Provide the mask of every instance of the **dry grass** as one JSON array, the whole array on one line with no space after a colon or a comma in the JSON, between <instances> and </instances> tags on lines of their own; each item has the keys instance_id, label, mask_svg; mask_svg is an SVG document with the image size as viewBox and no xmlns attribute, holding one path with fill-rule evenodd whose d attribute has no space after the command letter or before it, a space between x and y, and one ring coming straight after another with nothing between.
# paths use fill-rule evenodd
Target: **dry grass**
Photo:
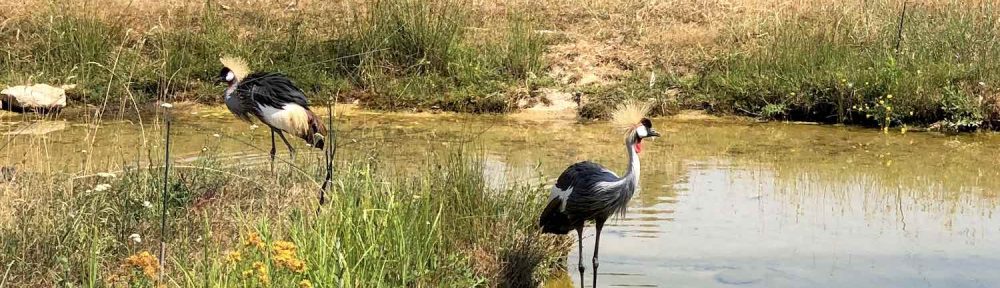
<instances>
[{"instance_id":1,"label":"dry grass","mask_svg":"<svg viewBox=\"0 0 1000 288\"><path fill-rule=\"evenodd\" d=\"M118 27L130 29L126 36L105 41L112 46L121 43L133 49L164 49L155 45L158 33L190 30L214 38L233 36L228 40L196 46L196 53L167 61L155 58L126 69L155 72L159 94L209 102L212 89L198 83L212 70L194 60L229 51L255 56L251 60L269 69L288 70L308 87L320 93L349 90L347 102L356 99L375 109L439 109L472 112L503 112L516 108L515 101L536 97L542 87L561 93L583 92L586 96L605 97L607 93L659 94L679 92L679 96L662 97L687 108L711 107L717 112L757 115L771 115L759 107L723 107L716 102L733 102L715 91L701 90L705 75L727 72L733 62L775 51L787 35L829 35L828 48L880 48L895 27L903 0L834 1L830 0L789 1L767 0L706 1L688 0L578 0L430 1L420 9L373 11L377 3L409 3L405 1L315 1L191 1L113 0L97 5L82 0L57 4L69 11L83 11L105 23L119 23ZM951 21L981 21L996 3L988 0L934 1L910 1L910 10L933 16L913 15L912 21L947 18ZM18 35L21 22L50 12L53 3L43 0L28 0L25 5L0 4L1 30ZM411 17L432 22L440 16L453 26L434 32L423 29L369 29L418 21L397 21ZM630 81L648 76L651 71L670 81L656 93L640 92ZM368 57L346 57L351 60L297 71L296 67L388 47L391 51ZM904 43L928 42L926 38L950 31L931 31L922 28L908 30ZM421 47L404 39L420 39L419 43L438 43L442 40L427 37L444 33L463 39L449 46ZM18 71L5 78L18 82L51 78ZM204 39L183 39L174 45L185 47ZM445 5L452 14L441 14L433 3ZM211 14L219 17L207 23L197 15ZM288 42L299 43L293 51L282 51ZM396 33L402 30L424 30L409 36ZM19 41L7 41L17 56ZM152 78L139 72L131 82ZM537 38L514 31L533 31ZM431 14L397 12L428 10ZM788 67L785 74L802 74ZM110 67L110 60L96 61ZM490 75L481 71L505 71ZM598 99L591 103L614 102ZM535 44L516 46L527 41Z\"/></svg>"}]
</instances>

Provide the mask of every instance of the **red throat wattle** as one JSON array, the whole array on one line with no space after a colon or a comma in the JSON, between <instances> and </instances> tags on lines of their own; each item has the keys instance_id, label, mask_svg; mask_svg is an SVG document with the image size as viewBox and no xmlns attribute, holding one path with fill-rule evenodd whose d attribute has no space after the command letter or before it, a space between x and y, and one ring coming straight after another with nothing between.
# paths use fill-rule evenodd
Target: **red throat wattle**
<instances>
[{"instance_id":1,"label":"red throat wattle","mask_svg":"<svg viewBox=\"0 0 1000 288\"><path fill-rule=\"evenodd\" d=\"M635 144L635 151L637 154L641 152L642 148L641 140Z\"/></svg>"}]
</instances>

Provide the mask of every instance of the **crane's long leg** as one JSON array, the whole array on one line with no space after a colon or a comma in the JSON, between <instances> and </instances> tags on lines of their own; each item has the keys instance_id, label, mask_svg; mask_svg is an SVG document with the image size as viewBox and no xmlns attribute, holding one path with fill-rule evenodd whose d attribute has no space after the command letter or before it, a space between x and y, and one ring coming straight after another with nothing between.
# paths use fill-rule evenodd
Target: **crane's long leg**
<instances>
[{"instance_id":1,"label":"crane's long leg","mask_svg":"<svg viewBox=\"0 0 1000 288\"><path fill-rule=\"evenodd\" d=\"M281 139L287 147L289 151L291 160L294 162L295 158L295 151L292 146L288 141L283 133L280 130L276 132L279 135Z\"/></svg>"},{"instance_id":2,"label":"crane's long leg","mask_svg":"<svg viewBox=\"0 0 1000 288\"><path fill-rule=\"evenodd\" d=\"M597 272L599 264L598 259L598 251L599 249L601 232L606 219L596 219L596 230L595 245L593 259L593 287L597 287L597 280L598 272Z\"/></svg>"},{"instance_id":3,"label":"crane's long leg","mask_svg":"<svg viewBox=\"0 0 1000 288\"><path fill-rule=\"evenodd\" d=\"M274 162L276 153L275 142L275 129L271 128L271 142L272 146L270 152L270 168L272 175L274 172Z\"/></svg>"},{"instance_id":4,"label":"crane's long leg","mask_svg":"<svg viewBox=\"0 0 1000 288\"><path fill-rule=\"evenodd\" d=\"M585 268L583 264L582 265L583 250L582 237L583 225L582 225L576 228L576 230L578 235L578 239L579 255L578 268L580 275L580 279L581 279L580 283L581 287L584 285L585 281L584 274Z\"/></svg>"}]
</instances>

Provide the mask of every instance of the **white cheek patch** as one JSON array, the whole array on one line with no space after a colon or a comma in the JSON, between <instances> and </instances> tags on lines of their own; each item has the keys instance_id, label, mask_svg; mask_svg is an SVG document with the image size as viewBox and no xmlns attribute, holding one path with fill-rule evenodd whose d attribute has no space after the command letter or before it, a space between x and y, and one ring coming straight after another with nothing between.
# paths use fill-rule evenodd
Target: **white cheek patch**
<instances>
[{"instance_id":1,"label":"white cheek patch","mask_svg":"<svg viewBox=\"0 0 1000 288\"><path fill-rule=\"evenodd\" d=\"M643 138L648 136L648 132L645 126L641 125L635 129L638 137Z\"/></svg>"},{"instance_id":2,"label":"white cheek patch","mask_svg":"<svg viewBox=\"0 0 1000 288\"><path fill-rule=\"evenodd\" d=\"M233 81L235 77L234 73L230 71L230 72L227 73L226 78L227 81Z\"/></svg>"}]
</instances>

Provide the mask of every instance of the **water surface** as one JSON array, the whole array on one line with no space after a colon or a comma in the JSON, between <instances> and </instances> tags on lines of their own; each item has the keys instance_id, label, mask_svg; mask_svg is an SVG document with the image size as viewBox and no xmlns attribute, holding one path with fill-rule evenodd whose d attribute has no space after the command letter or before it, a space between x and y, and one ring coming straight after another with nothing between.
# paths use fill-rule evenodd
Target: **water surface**
<instances>
[{"instance_id":1,"label":"water surface","mask_svg":"<svg viewBox=\"0 0 1000 288\"><path fill-rule=\"evenodd\" d=\"M989 134L950 136L926 133L884 134L880 131L842 127L725 121L673 121L661 118L654 124L666 137L645 143L642 158L641 191L633 200L627 217L609 223L602 237L600 287L1000 287L1000 223L994 217L1000 185L1000 136ZM582 124L561 120L517 121L499 116L413 116L361 113L340 119L342 154L362 153L385 160L388 165L411 170L431 153L460 148L481 149L486 153L485 170L497 187L515 181L553 181L566 166L580 160L594 160L621 174L626 162L621 136L605 124ZM1 126L7 141L0 155L0 166L17 166L22 171L43 170L79 174L95 173L98 168L162 161L147 152L163 140L159 124L147 119L141 127L136 121L111 121L98 125L70 122L63 124L26 124L25 118L6 118ZM175 123L175 154L179 162L192 161L210 151L219 154L228 164L266 166L270 138L264 129L251 129L218 109L178 113ZM593 230L588 226L584 241L584 261L590 283ZM320 155L295 140L300 162L318 161ZM568 257L569 279L579 288L576 247ZM65 128L49 133L14 133L28 125ZM279 157L286 157L279 139Z\"/></svg>"}]
</instances>

